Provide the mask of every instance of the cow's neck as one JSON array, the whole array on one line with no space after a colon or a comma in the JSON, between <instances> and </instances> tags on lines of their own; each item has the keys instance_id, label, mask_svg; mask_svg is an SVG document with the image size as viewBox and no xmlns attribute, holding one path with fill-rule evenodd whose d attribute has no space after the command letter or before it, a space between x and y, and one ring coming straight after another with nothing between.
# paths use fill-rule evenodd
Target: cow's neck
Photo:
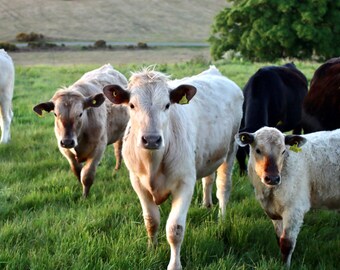
<instances>
[{"instance_id":1,"label":"cow's neck","mask_svg":"<svg viewBox=\"0 0 340 270\"><path fill-rule=\"evenodd\" d=\"M140 178L142 182L144 187L149 191L152 196L155 203L159 205L167 199L170 193L166 185L166 177L164 165L164 150L158 150L156 151L144 151L143 157L141 160L143 164L144 169L144 175Z\"/></svg>"},{"instance_id":2,"label":"cow's neck","mask_svg":"<svg viewBox=\"0 0 340 270\"><path fill-rule=\"evenodd\" d=\"M140 160L143 164L145 175L151 178L155 177L158 173L161 169L162 170L161 166L164 156L164 151L162 150L144 150L144 148L141 152Z\"/></svg>"}]
</instances>

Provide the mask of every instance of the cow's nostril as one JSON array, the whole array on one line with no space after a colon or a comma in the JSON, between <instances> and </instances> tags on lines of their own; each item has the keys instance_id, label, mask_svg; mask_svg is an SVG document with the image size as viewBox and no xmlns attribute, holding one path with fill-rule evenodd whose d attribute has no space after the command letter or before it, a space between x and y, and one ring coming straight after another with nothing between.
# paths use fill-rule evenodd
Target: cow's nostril
<instances>
[{"instance_id":1,"label":"cow's nostril","mask_svg":"<svg viewBox=\"0 0 340 270\"><path fill-rule=\"evenodd\" d=\"M146 145L148 142L145 136L142 136L142 141L143 145Z\"/></svg>"},{"instance_id":2,"label":"cow's nostril","mask_svg":"<svg viewBox=\"0 0 340 270\"><path fill-rule=\"evenodd\" d=\"M156 142L156 143L160 145L162 142L162 137L160 135L159 137Z\"/></svg>"},{"instance_id":3,"label":"cow's nostril","mask_svg":"<svg viewBox=\"0 0 340 270\"><path fill-rule=\"evenodd\" d=\"M75 144L75 141L71 139L64 139L66 140L61 140L60 145L64 148L74 148Z\"/></svg>"},{"instance_id":4,"label":"cow's nostril","mask_svg":"<svg viewBox=\"0 0 340 270\"><path fill-rule=\"evenodd\" d=\"M271 180L269 176L265 176L264 179L264 180L266 184L270 184Z\"/></svg>"},{"instance_id":5,"label":"cow's nostril","mask_svg":"<svg viewBox=\"0 0 340 270\"><path fill-rule=\"evenodd\" d=\"M273 184L279 184L280 182L280 176L277 176L273 178Z\"/></svg>"}]
</instances>

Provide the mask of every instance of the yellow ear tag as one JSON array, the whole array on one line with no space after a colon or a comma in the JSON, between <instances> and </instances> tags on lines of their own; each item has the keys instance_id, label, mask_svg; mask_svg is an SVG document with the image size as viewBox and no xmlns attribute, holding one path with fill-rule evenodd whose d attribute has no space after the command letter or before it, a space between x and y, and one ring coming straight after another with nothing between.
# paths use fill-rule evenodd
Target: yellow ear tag
<instances>
[{"instance_id":1,"label":"yellow ear tag","mask_svg":"<svg viewBox=\"0 0 340 270\"><path fill-rule=\"evenodd\" d=\"M92 104L94 105L98 102L96 100L92 100Z\"/></svg>"},{"instance_id":2,"label":"yellow ear tag","mask_svg":"<svg viewBox=\"0 0 340 270\"><path fill-rule=\"evenodd\" d=\"M290 146L289 150L290 150L297 153L302 151L303 150L299 147L298 146L297 142L296 144L295 144L291 146Z\"/></svg>"},{"instance_id":3,"label":"yellow ear tag","mask_svg":"<svg viewBox=\"0 0 340 270\"><path fill-rule=\"evenodd\" d=\"M186 95L184 95L179 102L179 104L188 104L189 102L187 98L186 99Z\"/></svg>"}]
</instances>

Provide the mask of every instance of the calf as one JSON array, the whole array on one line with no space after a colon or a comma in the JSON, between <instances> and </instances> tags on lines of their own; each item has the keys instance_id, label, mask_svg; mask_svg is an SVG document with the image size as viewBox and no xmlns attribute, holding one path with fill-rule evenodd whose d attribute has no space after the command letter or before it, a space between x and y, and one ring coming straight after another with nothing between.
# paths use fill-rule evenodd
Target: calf
<instances>
[{"instance_id":1,"label":"calf","mask_svg":"<svg viewBox=\"0 0 340 270\"><path fill-rule=\"evenodd\" d=\"M157 244L157 233L160 221L160 214L158 206L166 200L171 194L172 200L172 205L166 226L167 239L171 249L171 256L168 269L181 269L180 250L184 235L187 213L190 205L196 179L209 176L217 170L217 195L222 216L225 216L225 208L230 193L232 168L237 146L233 137L238 131L242 115L242 107L243 97L242 92L236 84L225 77L214 67L210 69L192 77L174 81L169 81L168 77L162 73L147 69L139 73L135 73L130 79L128 88L124 89L118 85L112 85L104 87L104 93L114 104L124 104L130 108L130 120L124 137L123 150L124 161L129 170L131 183L140 200L142 206L145 225L149 236L149 244ZM205 184L211 185L209 177Z\"/></svg>"},{"instance_id":2,"label":"calf","mask_svg":"<svg viewBox=\"0 0 340 270\"><path fill-rule=\"evenodd\" d=\"M318 68L315 72L312 78L309 91L303 102L303 125L304 133L308 133L323 130L332 130L340 128L340 57L336 58L332 58Z\"/></svg>"},{"instance_id":3,"label":"calf","mask_svg":"<svg viewBox=\"0 0 340 270\"><path fill-rule=\"evenodd\" d=\"M248 81L244 89L244 93L243 116L241 124L240 132L254 132L264 126L276 127L283 132L287 131L294 130L294 133L301 134L302 102L308 91L307 80L305 76L297 69L293 63L289 63L282 66L269 66L259 69ZM237 158L240 168L241 175L246 172L246 165L245 161L248 148L239 148L237 154Z\"/></svg>"},{"instance_id":4,"label":"calf","mask_svg":"<svg viewBox=\"0 0 340 270\"><path fill-rule=\"evenodd\" d=\"M0 143L8 143L11 137L10 134L10 127L13 116L12 105L13 92L14 88L15 70L13 62L10 56L6 52L6 51L0 48L0 118L1 138Z\"/></svg>"},{"instance_id":5,"label":"calf","mask_svg":"<svg viewBox=\"0 0 340 270\"><path fill-rule=\"evenodd\" d=\"M305 213L311 208L318 208L325 207L331 209L340 209L340 129L331 132L327 131L317 132L302 136L296 135L285 135L275 128L265 127L253 133L242 132L237 135L236 139L240 146L250 145L250 155L248 165L248 175L255 189L256 197L268 216L272 220L279 243L283 260L288 268L291 262L291 258Z\"/></svg>"},{"instance_id":6,"label":"calf","mask_svg":"<svg viewBox=\"0 0 340 270\"><path fill-rule=\"evenodd\" d=\"M86 197L94 180L96 169L101 158L108 144L114 143L116 158L116 169L119 168L121 160L121 141L129 118L128 113L125 107L118 105L113 106L105 97L102 90L105 85L116 83L123 87L127 85L127 80L122 74L113 69L111 65L107 64L102 67L86 73L77 81L72 85L66 88L59 89L54 95L50 101L38 104L34 107L34 111L41 116L43 111L53 111L55 116L55 133L58 143L59 150L67 159L73 172L81 183L83 187L83 195ZM84 166L81 164L85 162Z\"/></svg>"}]
</instances>

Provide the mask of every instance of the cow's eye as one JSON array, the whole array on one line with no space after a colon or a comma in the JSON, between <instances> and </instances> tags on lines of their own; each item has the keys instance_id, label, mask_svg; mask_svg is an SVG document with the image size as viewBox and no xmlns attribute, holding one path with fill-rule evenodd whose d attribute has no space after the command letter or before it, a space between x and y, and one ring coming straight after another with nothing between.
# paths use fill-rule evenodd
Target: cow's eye
<instances>
[{"instance_id":1,"label":"cow's eye","mask_svg":"<svg viewBox=\"0 0 340 270\"><path fill-rule=\"evenodd\" d=\"M256 152L256 153L260 155L261 153L261 152L257 147Z\"/></svg>"},{"instance_id":2,"label":"cow's eye","mask_svg":"<svg viewBox=\"0 0 340 270\"><path fill-rule=\"evenodd\" d=\"M282 155L284 155L286 151L287 150L283 150Z\"/></svg>"},{"instance_id":3,"label":"cow's eye","mask_svg":"<svg viewBox=\"0 0 340 270\"><path fill-rule=\"evenodd\" d=\"M79 118L82 117L83 113L80 113L79 116Z\"/></svg>"},{"instance_id":4,"label":"cow's eye","mask_svg":"<svg viewBox=\"0 0 340 270\"><path fill-rule=\"evenodd\" d=\"M54 113L54 116L57 117L57 115L58 114Z\"/></svg>"},{"instance_id":5,"label":"cow's eye","mask_svg":"<svg viewBox=\"0 0 340 270\"><path fill-rule=\"evenodd\" d=\"M135 107L131 102L129 105L131 109L134 109Z\"/></svg>"},{"instance_id":6,"label":"cow's eye","mask_svg":"<svg viewBox=\"0 0 340 270\"><path fill-rule=\"evenodd\" d=\"M165 106L165 110L169 109L170 105L170 103L169 103Z\"/></svg>"}]
</instances>

